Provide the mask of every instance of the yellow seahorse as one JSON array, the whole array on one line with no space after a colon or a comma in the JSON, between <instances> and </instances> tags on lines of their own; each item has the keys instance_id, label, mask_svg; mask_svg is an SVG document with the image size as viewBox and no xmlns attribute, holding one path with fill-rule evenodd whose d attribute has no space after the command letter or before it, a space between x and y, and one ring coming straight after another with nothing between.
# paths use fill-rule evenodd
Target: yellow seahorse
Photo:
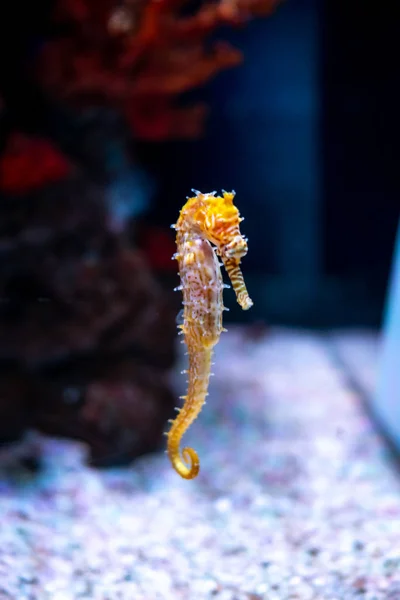
<instances>
[{"instance_id":1,"label":"yellow seahorse","mask_svg":"<svg viewBox=\"0 0 400 600\"><path fill-rule=\"evenodd\" d=\"M240 261L247 252L247 240L241 235L239 225L242 219L233 203L235 193L223 192L223 196L215 196L216 192L205 194L192 190L195 196L189 198L181 211L177 224L172 226L176 231L177 252L174 256L178 261L181 285L177 288L183 291L183 323L179 325L188 349L189 361L187 395L183 397L184 403L167 434L167 451L172 465L181 477L191 480L198 475L200 467L198 455L194 449L186 447L180 452L181 439L188 428L197 417L201 410L207 395L213 349L219 340L222 331L223 295L223 283L218 255L222 259L241 307L245 310L249 309L253 304L246 289L240 267Z\"/></svg>"}]
</instances>

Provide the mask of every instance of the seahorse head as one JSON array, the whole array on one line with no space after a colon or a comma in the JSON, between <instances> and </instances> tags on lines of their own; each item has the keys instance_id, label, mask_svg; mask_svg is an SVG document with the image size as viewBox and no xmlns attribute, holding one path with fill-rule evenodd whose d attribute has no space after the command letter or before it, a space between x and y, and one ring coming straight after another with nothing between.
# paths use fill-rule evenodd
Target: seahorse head
<instances>
[{"instance_id":1,"label":"seahorse head","mask_svg":"<svg viewBox=\"0 0 400 600\"><path fill-rule=\"evenodd\" d=\"M238 263L248 252L247 239L240 233L240 224L243 219L240 215L238 208L233 203L235 195L235 191L229 192L223 191L221 196L215 196L216 192L205 194L201 194L201 200L203 216L203 225L204 233L209 240L217 246L218 252L223 258L229 259L233 259Z\"/></svg>"}]
</instances>

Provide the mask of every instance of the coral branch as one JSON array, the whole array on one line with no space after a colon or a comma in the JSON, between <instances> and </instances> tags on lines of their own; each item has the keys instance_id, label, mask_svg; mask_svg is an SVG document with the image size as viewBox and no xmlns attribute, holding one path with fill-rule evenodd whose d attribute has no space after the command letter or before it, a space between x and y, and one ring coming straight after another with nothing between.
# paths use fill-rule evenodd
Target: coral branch
<instances>
[{"instance_id":1,"label":"coral branch","mask_svg":"<svg viewBox=\"0 0 400 600\"><path fill-rule=\"evenodd\" d=\"M205 113L203 107L196 106L183 112L181 108L175 106L175 96L202 85L222 70L239 64L242 59L241 53L226 43L212 43L206 50L206 42L209 35L222 25L238 26L247 22L251 17L269 14L280 0L224 0L201 4L196 13L183 16L182 11L186 4L185 0L126 0L117 6L112 0L58 0L56 7L58 21L69 25L70 33L47 43L38 62L38 74L45 86L58 96L70 101L110 103L124 109L136 137L154 140L175 137L197 137L201 132ZM149 108L143 112L144 104Z\"/></svg>"}]
</instances>

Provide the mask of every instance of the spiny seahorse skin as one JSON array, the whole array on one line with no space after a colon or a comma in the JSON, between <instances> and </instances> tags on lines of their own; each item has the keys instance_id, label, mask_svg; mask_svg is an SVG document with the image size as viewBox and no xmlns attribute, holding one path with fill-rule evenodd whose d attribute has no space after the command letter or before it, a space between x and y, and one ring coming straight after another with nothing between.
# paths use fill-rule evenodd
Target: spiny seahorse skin
<instances>
[{"instance_id":1,"label":"spiny seahorse skin","mask_svg":"<svg viewBox=\"0 0 400 600\"><path fill-rule=\"evenodd\" d=\"M222 259L241 307L246 311L253 304L248 294L240 267L240 261L247 252L247 239L241 235L239 225L242 219L233 203L234 193L223 192L223 196L195 192L195 196L187 199L175 227L176 231L177 252L174 257L178 260L181 283L179 287L183 293L183 323L179 325L188 349L189 362L187 395L183 397L184 404L168 433L167 452L174 468L183 479L193 479L198 475L200 467L198 455L192 448L186 447L181 452L180 446L183 435L199 414L207 397L213 348L219 340L222 330L222 314L224 309L222 296L224 287L218 257Z\"/></svg>"},{"instance_id":2,"label":"spiny seahorse skin","mask_svg":"<svg viewBox=\"0 0 400 600\"><path fill-rule=\"evenodd\" d=\"M182 330L189 354L188 387L187 395L183 398L185 403L168 431L167 450L171 463L180 476L186 479L192 479L198 475L200 466L197 451L187 447L180 453L180 444L183 435L199 414L207 396L213 348L218 341L222 330L222 316L223 308L222 297L223 283L218 259L210 243L197 233L186 231L178 235L178 262L182 286L184 310L183 315L183 324L178 327Z\"/></svg>"}]
</instances>

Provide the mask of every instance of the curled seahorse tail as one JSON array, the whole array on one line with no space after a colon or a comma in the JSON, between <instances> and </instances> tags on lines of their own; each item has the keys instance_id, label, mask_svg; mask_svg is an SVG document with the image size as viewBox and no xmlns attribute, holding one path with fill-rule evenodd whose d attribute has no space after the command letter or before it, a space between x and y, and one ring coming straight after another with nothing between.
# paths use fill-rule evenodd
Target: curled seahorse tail
<instances>
[{"instance_id":1,"label":"curled seahorse tail","mask_svg":"<svg viewBox=\"0 0 400 600\"><path fill-rule=\"evenodd\" d=\"M199 474L200 468L200 464L198 455L196 451L189 447L185 447L182 451L182 456L180 452L179 444L180 440L172 438L168 445L168 453L173 467L181 477L188 480L193 479Z\"/></svg>"},{"instance_id":2,"label":"curled seahorse tail","mask_svg":"<svg viewBox=\"0 0 400 600\"><path fill-rule=\"evenodd\" d=\"M194 420L200 411L200 407L193 404L188 408L186 404L184 406L174 421L168 434L167 450L172 466L183 479L193 479L198 475L200 468L200 464L198 455L196 451L189 447L184 447L181 453L180 448L181 440L190 422Z\"/></svg>"},{"instance_id":3,"label":"curled seahorse tail","mask_svg":"<svg viewBox=\"0 0 400 600\"><path fill-rule=\"evenodd\" d=\"M189 370L188 368L189 382L187 395L183 398L185 401L183 406L176 418L172 423L167 439L167 451L172 465L179 475L186 479L193 479L198 475L200 468L199 458L195 450L187 446L180 452L181 439L189 427L198 416L203 406L207 393L210 372L212 352L212 348L198 347L188 343L189 359Z\"/></svg>"}]
</instances>

